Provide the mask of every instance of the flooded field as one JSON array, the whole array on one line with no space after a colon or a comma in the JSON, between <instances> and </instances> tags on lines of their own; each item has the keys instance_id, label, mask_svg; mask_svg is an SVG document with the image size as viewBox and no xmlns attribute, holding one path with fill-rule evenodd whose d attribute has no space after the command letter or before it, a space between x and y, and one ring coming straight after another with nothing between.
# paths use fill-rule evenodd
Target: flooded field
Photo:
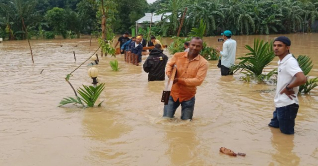
<instances>
[{"instance_id":1,"label":"flooded field","mask_svg":"<svg viewBox=\"0 0 318 166\"><path fill-rule=\"evenodd\" d=\"M272 129L267 126L271 118L274 107L273 99L275 86L263 84L249 84L239 80L240 75L221 77L215 61L210 61L208 73L204 83L198 88L193 122L180 121L180 107L176 114L176 119L170 120L162 119L163 104L160 100L164 82L147 82L147 73L143 72L142 67L125 63L121 54L117 56L119 63L120 71L116 72L112 71L109 63L114 57L102 57L98 66L99 72L99 82L104 82L106 87L98 101L105 100L101 108L90 108L84 109L71 105L64 107L57 107L62 98L75 95L63 78L91 55L98 47L97 41L93 40L91 47L88 38L69 40L31 40L35 63L32 63L28 48L27 41L6 41L0 45L0 166L54 166L58 165L75 166L123 165L142 166L168 166L193 165L197 166L232 165L282 165L291 166L295 165L314 166L318 164L318 88L314 89L310 95L301 95L299 112L296 120L295 135L282 135L278 129ZM310 75L318 77L318 34L296 34L287 36L292 40L291 53L297 55L310 55L315 65ZM87 74L88 66L86 64L74 72L70 80L75 87L91 84L92 80ZM242 56L247 52L243 45L252 45L254 37L269 40L273 39L276 35L267 36L237 36L233 37L238 43L237 57ZM247 153L246 157L231 157L220 153L219 148L223 146L229 148L236 152ZM217 37L208 37L204 39L210 45L214 47L222 44L217 42ZM274 68L277 64L277 56L268 68ZM172 39L164 38L161 43L168 44ZM77 62L74 61L73 50L76 54Z\"/></svg>"}]
</instances>

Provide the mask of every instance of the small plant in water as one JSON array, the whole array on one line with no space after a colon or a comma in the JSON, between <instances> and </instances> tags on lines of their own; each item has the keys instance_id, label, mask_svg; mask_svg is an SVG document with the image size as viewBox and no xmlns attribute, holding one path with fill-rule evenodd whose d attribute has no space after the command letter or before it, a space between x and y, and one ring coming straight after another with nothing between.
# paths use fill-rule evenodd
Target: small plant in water
<instances>
[{"instance_id":1,"label":"small plant in water","mask_svg":"<svg viewBox=\"0 0 318 166\"><path fill-rule=\"evenodd\" d=\"M77 96L76 98L72 97L63 98L63 99L60 103L59 107L68 104L78 104L84 106L82 107L94 107L95 103L103 90L104 90L105 86L105 83L102 83L95 87L93 86L89 86L83 85L82 89L81 87L76 91L79 93L80 97ZM100 107L103 101L97 105ZM86 106L85 105L86 103Z\"/></svg>"},{"instance_id":2,"label":"small plant in water","mask_svg":"<svg viewBox=\"0 0 318 166\"><path fill-rule=\"evenodd\" d=\"M277 73L276 69L275 69L267 74L263 74L263 69L273 60L275 56L273 51L272 46L269 42L265 42L262 40L256 39L255 41L254 39L254 44L253 49L251 46L247 45L244 47L251 52L247 53L246 56L238 58L238 59L242 60L239 64L235 65L230 69L235 72L239 70L244 70L245 77L242 77L242 79L248 82L252 80L250 79L256 80L259 82L263 82L268 80L276 73Z\"/></svg>"},{"instance_id":3,"label":"small plant in water","mask_svg":"<svg viewBox=\"0 0 318 166\"><path fill-rule=\"evenodd\" d=\"M113 71L118 71L119 69L118 65L118 61L116 60L112 61L110 61L110 65Z\"/></svg>"}]
</instances>

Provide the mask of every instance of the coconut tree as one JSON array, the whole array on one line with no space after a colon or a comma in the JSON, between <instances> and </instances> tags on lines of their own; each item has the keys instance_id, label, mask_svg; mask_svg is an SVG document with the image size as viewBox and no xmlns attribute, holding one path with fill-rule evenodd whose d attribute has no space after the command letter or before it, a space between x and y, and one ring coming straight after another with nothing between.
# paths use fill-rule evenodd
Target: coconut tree
<instances>
[{"instance_id":1,"label":"coconut tree","mask_svg":"<svg viewBox=\"0 0 318 166\"><path fill-rule=\"evenodd\" d=\"M37 4L37 0L9 0L0 4L0 8L2 12L6 13L7 21L7 23L11 23L6 25L8 27L14 31L21 31L22 29L23 33L27 28L28 25L34 25L38 23L41 17L37 11L35 11L35 8ZM10 26L14 24L15 25L14 27ZM25 27L24 29L23 24L24 22Z\"/></svg>"}]
</instances>

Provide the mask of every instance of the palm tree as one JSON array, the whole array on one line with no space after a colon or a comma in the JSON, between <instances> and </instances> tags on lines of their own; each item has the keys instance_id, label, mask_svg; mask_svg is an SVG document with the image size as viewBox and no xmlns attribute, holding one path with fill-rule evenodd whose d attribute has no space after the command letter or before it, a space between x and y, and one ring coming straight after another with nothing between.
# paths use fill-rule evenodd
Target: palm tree
<instances>
[{"instance_id":1,"label":"palm tree","mask_svg":"<svg viewBox=\"0 0 318 166\"><path fill-rule=\"evenodd\" d=\"M232 69L235 72L239 70L244 70L248 73L246 73L247 77L250 77L258 79L260 81L264 81L267 75L263 74L263 69L273 60L275 56L272 47L271 42L264 42L263 40L255 39L253 49L251 46L247 45L244 47L251 52L247 53L246 56L238 58L238 59L243 60L238 64L233 66Z\"/></svg>"},{"instance_id":2,"label":"palm tree","mask_svg":"<svg viewBox=\"0 0 318 166\"><path fill-rule=\"evenodd\" d=\"M7 14L7 21L8 23L10 19L14 24L14 31L25 31L25 29L26 29L28 25L37 25L37 23L40 19L40 15L35 10L35 9L37 2L36 0L10 0L5 3L1 3L0 6L1 10ZM26 27L26 28L23 28L23 22L25 23ZM11 28L10 24L6 24Z\"/></svg>"},{"instance_id":3,"label":"palm tree","mask_svg":"<svg viewBox=\"0 0 318 166\"><path fill-rule=\"evenodd\" d=\"M309 56L303 55L299 55L297 58L297 60L301 69L302 69L303 73L307 76L307 80L305 84L300 86L299 87L299 95L300 93L304 93L306 94L310 92L313 89L318 86L318 77L312 78L310 79L308 75L313 67L313 63Z\"/></svg>"}]
</instances>

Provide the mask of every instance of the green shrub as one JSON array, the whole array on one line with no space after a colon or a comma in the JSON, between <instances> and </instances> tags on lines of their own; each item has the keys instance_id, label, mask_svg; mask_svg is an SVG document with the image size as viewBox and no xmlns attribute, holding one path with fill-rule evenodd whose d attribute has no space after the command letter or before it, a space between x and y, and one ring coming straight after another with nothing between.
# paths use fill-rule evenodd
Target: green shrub
<instances>
[{"instance_id":1,"label":"green shrub","mask_svg":"<svg viewBox=\"0 0 318 166\"><path fill-rule=\"evenodd\" d=\"M118 61L116 60L112 61L110 61L110 65L113 71L118 71L119 70Z\"/></svg>"},{"instance_id":2,"label":"green shrub","mask_svg":"<svg viewBox=\"0 0 318 166\"><path fill-rule=\"evenodd\" d=\"M185 38L175 37L176 36L172 37L173 41L168 47L168 49L171 54L175 54L177 52L183 52L184 50L184 44L186 41L190 41L192 39L190 38Z\"/></svg>"},{"instance_id":3,"label":"green shrub","mask_svg":"<svg viewBox=\"0 0 318 166\"><path fill-rule=\"evenodd\" d=\"M183 52L184 50L184 44L187 40L188 42L192 39L189 37L185 38L175 37L171 37L174 39L172 43L168 46L168 49L171 54L175 54L177 52ZM206 60L218 60L219 57L217 52L214 48L210 47L209 48L205 42L203 43L203 47L200 53Z\"/></svg>"},{"instance_id":4,"label":"green shrub","mask_svg":"<svg viewBox=\"0 0 318 166\"><path fill-rule=\"evenodd\" d=\"M219 58L218 53L214 48L210 47L209 48L205 42L203 44L203 48L200 54L207 60L218 60Z\"/></svg>"},{"instance_id":5,"label":"green shrub","mask_svg":"<svg viewBox=\"0 0 318 166\"><path fill-rule=\"evenodd\" d=\"M113 44L113 40L115 36L113 36L111 40L104 40L100 38L98 38L98 41L101 46L101 48L102 52L106 55L104 56L110 55L115 57L116 55L116 51L114 47L112 46Z\"/></svg>"},{"instance_id":6,"label":"green shrub","mask_svg":"<svg viewBox=\"0 0 318 166\"><path fill-rule=\"evenodd\" d=\"M55 37L55 33L51 31L47 31L44 33L45 39L54 39Z\"/></svg>"}]
</instances>

